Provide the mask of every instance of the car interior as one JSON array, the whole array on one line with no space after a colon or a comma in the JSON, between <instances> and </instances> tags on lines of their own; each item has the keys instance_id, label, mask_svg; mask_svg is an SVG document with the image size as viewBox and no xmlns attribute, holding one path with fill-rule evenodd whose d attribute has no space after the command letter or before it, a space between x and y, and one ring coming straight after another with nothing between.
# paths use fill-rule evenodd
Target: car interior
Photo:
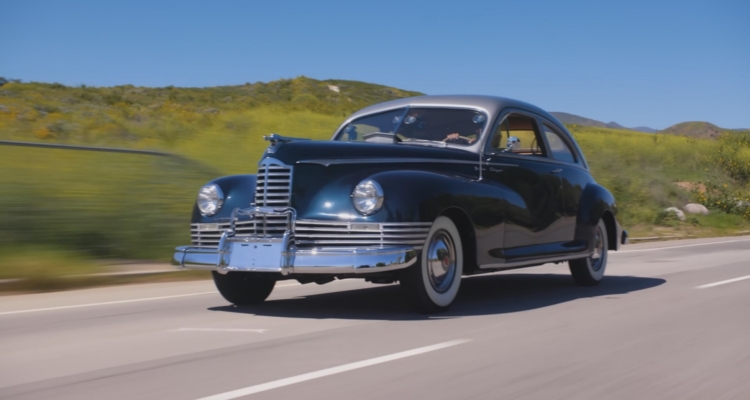
<instances>
[{"instance_id":1,"label":"car interior","mask_svg":"<svg viewBox=\"0 0 750 400\"><path fill-rule=\"evenodd\" d=\"M539 132L534 119L523 115L511 114L506 117L497 127L493 133L488 150L492 152L508 153L509 152L515 154L545 157L546 153L543 145L539 138Z\"/></svg>"}]
</instances>

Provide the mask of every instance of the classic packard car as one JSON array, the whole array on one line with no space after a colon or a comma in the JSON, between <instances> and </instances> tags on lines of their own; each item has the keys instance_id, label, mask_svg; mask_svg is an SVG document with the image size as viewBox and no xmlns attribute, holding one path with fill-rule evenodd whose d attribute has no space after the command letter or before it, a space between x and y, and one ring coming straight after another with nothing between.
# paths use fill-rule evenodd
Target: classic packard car
<instances>
[{"instance_id":1,"label":"classic packard car","mask_svg":"<svg viewBox=\"0 0 750 400\"><path fill-rule=\"evenodd\" d=\"M211 270L218 291L232 304L245 305L264 302L278 280L295 279L302 283L326 283L335 279L361 278L374 283L400 283L412 303L423 312L445 311L457 296L462 276L567 261L575 284L586 286L597 285L604 277L608 250L616 250L628 239L617 220L615 197L593 179L581 150L565 127L548 113L532 105L507 98L484 96L422 96L385 102L358 111L343 122L330 141L316 141L272 135L266 137L270 144L259 162L257 174L228 176L216 179L201 188L192 214L192 245L176 248L172 262L182 268Z\"/></svg>"}]
</instances>

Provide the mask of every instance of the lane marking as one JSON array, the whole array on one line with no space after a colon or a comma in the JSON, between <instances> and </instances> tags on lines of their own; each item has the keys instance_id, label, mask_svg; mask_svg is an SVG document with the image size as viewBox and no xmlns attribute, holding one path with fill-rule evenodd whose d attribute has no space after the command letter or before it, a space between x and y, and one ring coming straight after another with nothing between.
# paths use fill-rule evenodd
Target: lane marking
<instances>
[{"instance_id":1,"label":"lane marking","mask_svg":"<svg viewBox=\"0 0 750 400\"><path fill-rule=\"evenodd\" d=\"M108 305L121 304L139 302L186 297L207 295L210 294L219 294L215 291L205 292L168 296L145 298L124 300L107 302L94 303L75 305L54 307L34 309L0 312L0 315L6 315L37 312L70 309Z\"/></svg>"},{"instance_id":2,"label":"lane marking","mask_svg":"<svg viewBox=\"0 0 750 400\"><path fill-rule=\"evenodd\" d=\"M406 351L352 363L286 378L219 394L202 398L198 400L229 400L262 392L311 380L345 372L375 365L442 349L466 343L471 339L459 339Z\"/></svg>"},{"instance_id":3,"label":"lane marking","mask_svg":"<svg viewBox=\"0 0 750 400\"><path fill-rule=\"evenodd\" d=\"M608 254L612 255L635 252L646 252L651 251L666 250L670 249L690 247L710 245L728 243L741 242L750 241L750 239L740 239L736 240L720 241L716 242L702 243L686 245L663 247L644 249L623 250L611 252Z\"/></svg>"},{"instance_id":4,"label":"lane marking","mask_svg":"<svg viewBox=\"0 0 750 400\"><path fill-rule=\"evenodd\" d=\"M105 302L93 303L55 307L32 309L0 312L0 316L7 315L51 311L80 308L110 305L131 303L149 301L187 297L199 296L213 294L220 294L216 291L209 292L203 292L178 295L156 297L133 299ZM296 282L292 283L276 285L277 288L281 287L300 286L300 284Z\"/></svg>"},{"instance_id":5,"label":"lane marking","mask_svg":"<svg viewBox=\"0 0 750 400\"><path fill-rule=\"evenodd\" d=\"M745 280L750 279L750 275L740 277L723 281L697 286L696 289L702 289L709 288L722 285L741 281Z\"/></svg>"},{"instance_id":6,"label":"lane marking","mask_svg":"<svg viewBox=\"0 0 750 400\"><path fill-rule=\"evenodd\" d=\"M253 329L231 328L179 328L171 331L174 332L233 332L240 332L247 333L245 332L258 333L263 333L269 329Z\"/></svg>"}]
</instances>

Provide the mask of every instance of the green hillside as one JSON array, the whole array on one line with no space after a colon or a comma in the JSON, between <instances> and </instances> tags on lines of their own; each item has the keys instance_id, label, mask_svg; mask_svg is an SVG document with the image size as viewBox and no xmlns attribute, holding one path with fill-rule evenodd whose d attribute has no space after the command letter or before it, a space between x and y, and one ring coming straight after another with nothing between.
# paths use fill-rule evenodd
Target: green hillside
<instances>
[{"instance_id":1,"label":"green hillside","mask_svg":"<svg viewBox=\"0 0 750 400\"><path fill-rule=\"evenodd\" d=\"M128 86L98 88L84 87L68 87L57 84L25 83L9 83L0 87L0 140L16 140L162 150L181 154L228 173L252 171L253 158L265 147L262 136L271 132L318 138L328 138L344 117L354 111L375 103L421 94L383 86L352 81L334 80L321 81L300 77L294 79L234 86L203 88L148 88Z\"/></svg>"},{"instance_id":2,"label":"green hillside","mask_svg":"<svg viewBox=\"0 0 750 400\"><path fill-rule=\"evenodd\" d=\"M211 88L144 88L129 86L105 88L74 87L36 83L9 83L0 87L0 140L11 140L159 150L182 156L170 157L0 146L0 279L24 276L47 277L87 265L82 259L140 259L169 260L173 246L189 242L189 215L198 188L208 179L225 174L252 173L266 145L261 136L270 132L326 140L349 113L374 103L419 94L360 82L331 80L319 81L302 77L290 80ZM622 223L635 235L669 234L716 235L750 229L750 208L738 206L738 201L750 201L750 135L738 133L711 140L592 127L568 126L582 147L595 177L615 194L620 205ZM659 212L667 206L681 206L697 199L712 208L712 214L678 222Z\"/></svg>"}]
</instances>

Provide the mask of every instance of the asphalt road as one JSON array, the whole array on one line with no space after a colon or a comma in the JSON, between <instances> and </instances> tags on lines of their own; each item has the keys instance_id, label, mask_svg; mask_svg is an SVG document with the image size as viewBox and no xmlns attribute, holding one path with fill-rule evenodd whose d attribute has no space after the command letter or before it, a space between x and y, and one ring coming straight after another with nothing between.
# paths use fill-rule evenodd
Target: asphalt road
<instances>
[{"instance_id":1,"label":"asphalt road","mask_svg":"<svg viewBox=\"0 0 750 400\"><path fill-rule=\"evenodd\" d=\"M358 281L342 281L320 286L282 283L263 306L248 308L232 308L216 293L210 281L125 286L58 293L0 297L0 398L25 399L228 399L245 397L256 399L649 399L750 399L750 237L630 245L620 252L611 252L606 280L596 288L575 287L564 263L464 279L455 307L445 314L425 317L408 310L396 285L377 286Z\"/></svg>"}]
</instances>

